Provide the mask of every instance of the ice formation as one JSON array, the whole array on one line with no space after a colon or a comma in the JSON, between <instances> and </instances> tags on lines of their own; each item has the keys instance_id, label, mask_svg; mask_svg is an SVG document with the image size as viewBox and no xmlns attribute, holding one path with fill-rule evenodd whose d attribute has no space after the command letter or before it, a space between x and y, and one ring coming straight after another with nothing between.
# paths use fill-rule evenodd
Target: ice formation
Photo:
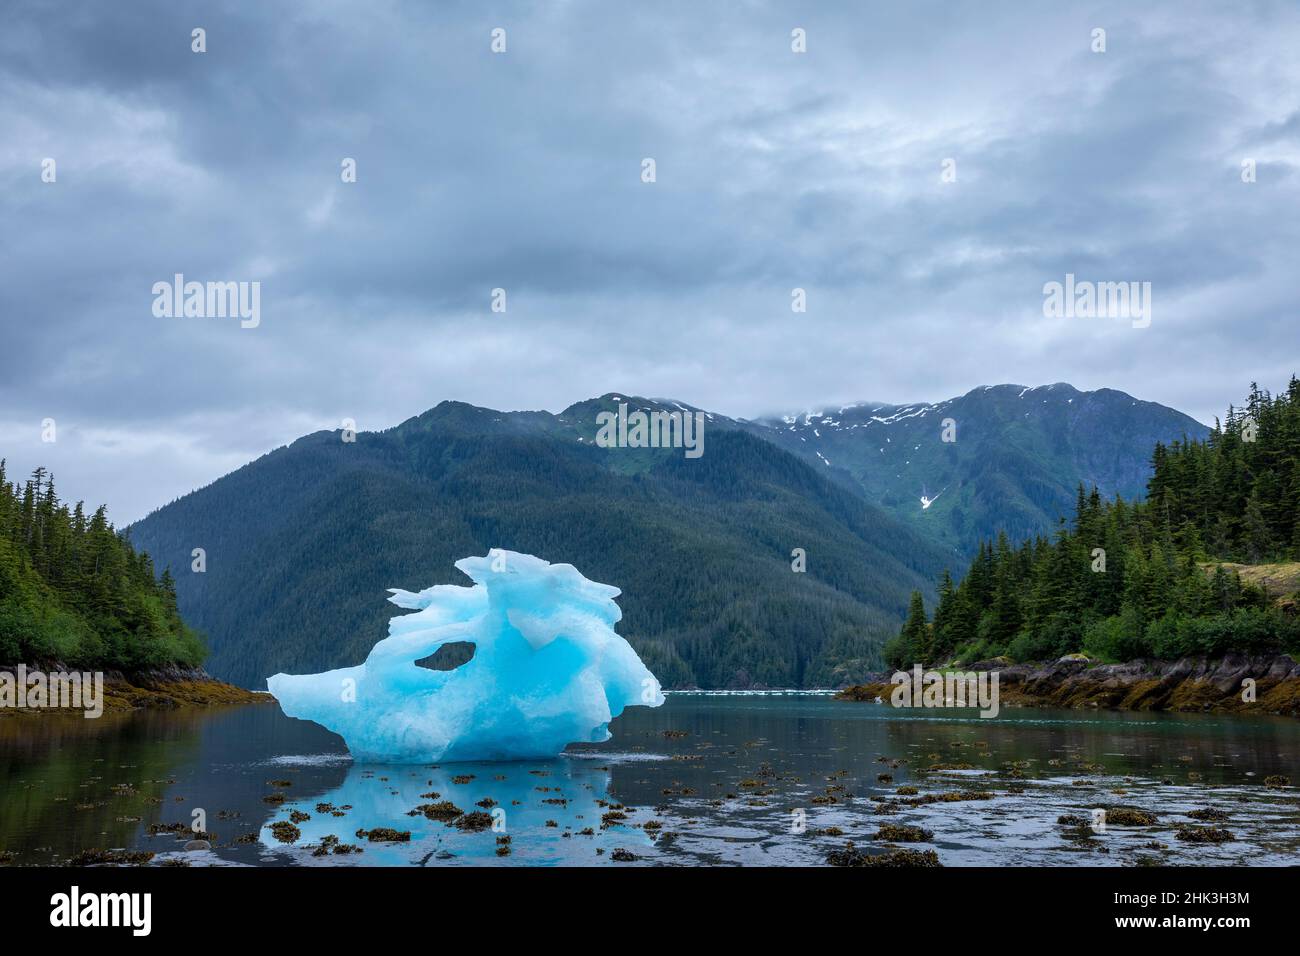
<instances>
[{"instance_id":1,"label":"ice formation","mask_svg":"<svg viewBox=\"0 0 1300 956\"><path fill-rule=\"evenodd\" d=\"M389 636L375 644L363 665L310 675L275 674L267 683L286 715L311 720L343 736L354 758L377 762L425 762L555 757L569 742L599 742L610 738L608 723L630 705L660 706L664 699L658 682L628 643L612 629L622 614L613 599L621 592L616 587L589 581L570 564L553 564L529 555L495 549L488 556L464 558L454 565L476 583L472 586L439 585L414 593L392 588L391 603L417 611L390 619ZM474 644L473 658L453 670L433 670L415 663L454 641Z\"/></svg>"}]
</instances>

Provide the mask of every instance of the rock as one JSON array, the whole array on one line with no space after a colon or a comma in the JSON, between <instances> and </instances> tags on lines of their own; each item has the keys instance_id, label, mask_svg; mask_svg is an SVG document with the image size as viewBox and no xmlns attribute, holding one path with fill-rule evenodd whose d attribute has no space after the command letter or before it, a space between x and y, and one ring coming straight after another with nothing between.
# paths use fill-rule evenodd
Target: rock
<instances>
[{"instance_id":1,"label":"rock","mask_svg":"<svg viewBox=\"0 0 1300 956\"><path fill-rule=\"evenodd\" d=\"M284 843L293 843L301 836L301 832L298 827L287 821L276 821L266 826L277 841Z\"/></svg>"},{"instance_id":2,"label":"rock","mask_svg":"<svg viewBox=\"0 0 1300 956\"><path fill-rule=\"evenodd\" d=\"M184 845L183 850L188 852L197 851L206 851L211 849L211 844L206 840L191 840Z\"/></svg>"},{"instance_id":3,"label":"rock","mask_svg":"<svg viewBox=\"0 0 1300 956\"><path fill-rule=\"evenodd\" d=\"M149 862L153 857L155 853L134 851L96 848L82 851L68 860L69 866L116 865L143 865Z\"/></svg>"},{"instance_id":4,"label":"rock","mask_svg":"<svg viewBox=\"0 0 1300 956\"><path fill-rule=\"evenodd\" d=\"M443 800L437 803L423 804L419 805L407 813L408 816L422 815L431 820L439 820L450 823L459 817L465 812L450 801Z\"/></svg>"},{"instance_id":5,"label":"rock","mask_svg":"<svg viewBox=\"0 0 1300 956\"><path fill-rule=\"evenodd\" d=\"M893 849L881 854L868 854L856 849L851 843L843 850L833 850L828 853L827 862L833 866L851 867L934 868L943 866L934 850L921 851L906 849Z\"/></svg>"},{"instance_id":6,"label":"rock","mask_svg":"<svg viewBox=\"0 0 1300 956\"><path fill-rule=\"evenodd\" d=\"M917 826L887 823L881 825L873 839L878 841L891 842L929 842L933 837L933 831Z\"/></svg>"},{"instance_id":7,"label":"rock","mask_svg":"<svg viewBox=\"0 0 1300 956\"><path fill-rule=\"evenodd\" d=\"M1104 824L1122 827L1151 826L1157 824L1157 818L1155 814L1141 809L1117 805L1105 805L1097 804L1094 808L1103 810L1105 814Z\"/></svg>"},{"instance_id":8,"label":"rock","mask_svg":"<svg viewBox=\"0 0 1300 956\"><path fill-rule=\"evenodd\" d=\"M1232 832L1222 828L1210 827L1193 827L1182 825L1177 830L1177 839L1187 842L1198 843L1222 843L1232 841L1236 839Z\"/></svg>"},{"instance_id":9,"label":"rock","mask_svg":"<svg viewBox=\"0 0 1300 956\"><path fill-rule=\"evenodd\" d=\"M411 831L400 831L386 827L378 827L368 831L360 829L355 834L360 839L366 839L372 842L410 842Z\"/></svg>"},{"instance_id":10,"label":"rock","mask_svg":"<svg viewBox=\"0 0 1300 956\"><path fill-rule=\"evenodd\" d=\"M475 811L463 815L448 824L456 827L464 831L479 832L489 829L493 823L493 817L488 813L481 811Z\"/></svg>"}]
</instances>

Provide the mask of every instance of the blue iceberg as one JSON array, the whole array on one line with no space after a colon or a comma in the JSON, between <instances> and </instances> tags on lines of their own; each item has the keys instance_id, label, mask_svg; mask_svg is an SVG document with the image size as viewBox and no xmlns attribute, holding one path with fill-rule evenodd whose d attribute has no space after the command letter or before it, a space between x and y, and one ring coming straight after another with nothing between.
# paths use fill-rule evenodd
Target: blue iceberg
<instances>
[{"instance_id":1,"label":"blue iceberg","mask_svg":"<svg viewBox=\"0 0 1300 956\"><path fill-rule=\"evenodd\" d=\"M476 583L472 586L440 585L415 593L392 588L391 603L417 611L390 619L389 636L376 644L362 665L310 675L276 674L267 684L286 715L313 721L342 736L355 759L399 763L524 759L556 756L569 742L600 742L610 738L608 723L630 705L660 706L664 699L660 685L625 639L612 630L622 614L614 600L620 589L588 580L570 564L553 564L526 554L494 549L487 556L464 558L454 565ZM473 658L453 670L435 670L416 664L448 643L472 643Z\"/></svg>"}]
</instances>

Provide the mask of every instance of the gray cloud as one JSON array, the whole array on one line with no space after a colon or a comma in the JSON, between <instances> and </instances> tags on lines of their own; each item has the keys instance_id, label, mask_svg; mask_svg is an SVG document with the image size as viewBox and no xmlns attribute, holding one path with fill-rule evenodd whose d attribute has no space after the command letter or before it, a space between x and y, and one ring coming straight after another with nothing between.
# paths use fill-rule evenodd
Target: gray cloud
<instances>
[{"instance_id":1,"label":"gray cloud","mask_svg":"<svg viewBox=\"0 0 1300 956\"><path fill-rule=\"evenodd\" d=\"M1300 16L1293 4L1096 3L1064 10L1019 4L619 4L217 3L32 3L9 3L0 49L0 446L15 471L51 464L66 495L108 501L114 518L125 522L304 432L354 418L364 428L387 427L448 397L504 408L551 408L612 390L668 396L744 417L830 401L941 399L995 381L1119 388L1210 420L1252 380L1277 389L1296 368L1294 272L1300 201L1300 71L1294 60ZM1153 282L1154 322L1140 331L1119 320L1045 320L1041 287L1070 271L1082 278ZM226 319L155 319L150 287L179 271L193 279L262 281L262 326L249 331ZM487 42L493 26L507 28L509 52L493 56ZM60 422L58 445L40 443L42 418ZM790 53L790 29L807 29L808 54ZM488 311L491 288L507 289L508 313ZM809 312L791 314L790 289L807 289ZM358 183L339 182L342 158L357 158ZM192 27L207 29L208 53L190 53ZM1107 53L1089 52L1090 30L1107 28ZM656 158L658 182L639 182L641 158ZM40 182L42 158L58 160L58 183ZM957 183L939 182L943 159L957 160ZM1257 161L1258 182L1240 182L1245 158Z\"/></svg>"}]
</instances>

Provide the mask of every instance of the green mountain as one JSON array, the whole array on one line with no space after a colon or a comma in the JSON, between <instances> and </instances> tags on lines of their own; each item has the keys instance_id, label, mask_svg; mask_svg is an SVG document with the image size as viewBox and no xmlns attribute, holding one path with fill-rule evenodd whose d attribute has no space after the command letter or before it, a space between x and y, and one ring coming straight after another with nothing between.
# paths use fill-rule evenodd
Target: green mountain
<instances>
[{"instance_id":1,"label":"green mountain","mask_svg":"<svg viewBox=\"0 0 1300 956\"><path fill-rule=\"evenodd\" d=\"M255 688L271 673L317 671L362 660L396 609L385 602L386 588L461 582L452 561L499 546L575 564L586 576L622 587L623 631L669 687L826 686L881 664L881 644L895 633L915 588L930 596L938 570L966 563L960 552L999 526L1028 537L1050 530L1071 507L1079 480L1124 493L1140 491L1149 473L1148 452L1154 441L1201 435L1206 429L1180 413L1112 391L1082 393L1062 384L1039 389L993 386L938 405L853 405L833 412L751 421L728 418L677 402L608 394L560 412L505 412L448 401L385 432L359 434L349 443L337 431L309 435L162 509L130 528L131 538L174 575L181 612L210 638L212 673ZM633 412L703 416L703 454L689 459L682 448L598 447L599 416L624 404ZM190 571L192 549L205 549L206 572ZM941 441L944 418L955 420L957 442ZM806 551L806 573L791 570L795 548Z\"/></svg>"},{"instance_id":2,"label":"green mountain","mask_svg":"<svg viewBox=\"0 0 1300 956\"><path fill-rule=\"evenodd\" d=\"M1150 472L1149 451L1157 442L1204 439L1210 430L1184 413L1110 389L1082 392L1065 383L1033 388L1016 385L984 386L938 404L892 405L872 402L762 419L755 422L783 447L864 492L867 498L899 516L934 540L973 555L980 541L1003 531L1015 541L1054 528L1060 517L1072 513L1078 483L1097 487L1104 496L1142 496Z\"/></svg>"},{"instance_id":3,"label":"green mountain","mask_svg":"<svg viewBox=\"0 0 1300 956\"><path fill-rule=\"evenodd\" d=\"M1300 562L1300 380L1292 379L1286 392L1275 397L1253 386L1244 409L1232 409L1205 439L1154 444L1145 502L1105 501L1095 488L1089 496L1078 488L1072 526L1011 546L1006 535L983 545L959 585L944 576L932 626L927 626L921 593L914 595L908 623L886 653L892 664L978 659L1004 654L1019 660L1038 660L1081 650L1105 660L1300 651L1300 618L1296 617L1295 562ZM1252 571L1267 562L1267 575L1239 573L1246 561Z\"/></svg>"},{"instance_id":4,"label":"green mountain","mask_svg":"<svg viewBox=\"0 0 1300 956\"><path fill-rule=\"evenodd\" d=\"M881 664L880 645L895 632L913 589L923 588L955 555L738 422L706 414L704 454L691 460L679 449L597 447L597 414L625 402L648 411L695 411L683 405L608 395L560 412L501 412L450 401L385 432L359 433L348 443L339 432L312 433L159 510L129 529L131 539L174 575L181 612L210 636L212 674L254 688L275 672L312 672L358 662L384 633L387 619L399 611L385 601L390 586L415 590L437 583L466 583L451 563L498 546L574 564L589 578L621 587L622 632L667 686L824 686L842 683ZM206 571L191 572L191 553L204 548ZM806 572L792 570L792 551L806 549Z\"/></svg>"},{"instance_id":5,"label":"green mountain","mask_svg":"<svg viewBox=\"0 0 1300 956\"><path fill-rule=\"evenodd\" d=\"M199 666L206 652L198 635L180 620L170 574L157 581L149 555L135 551L108 523L103 506L88 516L81 501L72 507L58 500L52 476L40 468L27 481L7 481L4 461L0 461L0 664L60 664L75 668L112 669L132 672L172 664Z\"/></svg>"}]
</instances>

